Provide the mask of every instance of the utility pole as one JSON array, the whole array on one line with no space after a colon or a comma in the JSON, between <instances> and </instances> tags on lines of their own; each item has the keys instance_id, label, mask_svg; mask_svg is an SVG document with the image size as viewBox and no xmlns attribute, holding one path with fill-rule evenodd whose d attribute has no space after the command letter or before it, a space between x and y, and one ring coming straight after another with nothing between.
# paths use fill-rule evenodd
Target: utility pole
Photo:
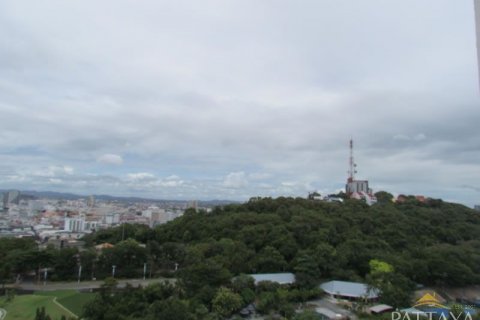
<instances>
[{"instance_id":1,"label":"utility pole","mask_svg":"<svg viewBox=\"0 0 480 320\"><path fill-rule=\"evenodd\" d=\"M44 286L46 285L48 273L48 269L46 267L44 270Z\"/></svg>"},{"instance_id":2,"label":"utility pole","mask_svg":"<svg viewBox=\"0 0 480 320\"><path fill-rule=\"evenodd\" d=\"M115 273L116 265L112 265L112 278L116 277L115 276Z\"/></svg>"},{"instance_id":3,"label":"utility pole","mask_svg":"<svg viewBox=\"0 0 480 320\"><path fill-rule=\"evenodd\" d=\"M146 280L146 274L147 268L147 264L145 261L144 265L143 274L143 280Z\"/></svg>"}]
</instances>

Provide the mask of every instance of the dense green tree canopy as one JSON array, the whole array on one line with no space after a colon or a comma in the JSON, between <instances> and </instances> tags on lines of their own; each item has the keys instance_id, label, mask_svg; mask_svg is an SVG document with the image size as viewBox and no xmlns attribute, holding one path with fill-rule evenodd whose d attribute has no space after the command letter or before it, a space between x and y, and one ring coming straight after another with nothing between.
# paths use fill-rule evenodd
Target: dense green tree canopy
<instances>
[{"instance_id":1,"label":"dense green tree canopy","mask_svg":"<svg viewBox=\"0 0 480 320\"><path fill-rule=\"evenodd\" d=\"M414 197L406 197L402 203L393 203L388 193L380 193L380 202L370 207L361 201L347 200L343 203L333 203L295 198L256 198L244 203L215 208L211 213L191 210L183 216L153 229L143 226L127 225L100 231L86 237L88 246L106 242L114 244L113 248L98 253L91 249L81 252L71 249L39 251L33 241L18 239L0 239L0 280L4 281L43 268L51 268L51 276L61 280L75 277L79 263L84 267L84 276L96 275L99 279L111 275L112 265L117 265L116 277L142 277L144 262L153 276L167 272L174 273L184 293L172 293L161 301L171 299L172 310L186 310L185 319L212 312L212 302L221 287L227 287L245 303L252 302L252 292L261 309L289 313L289 303L282 302L306 299L304 293L286 293L277 288L262 291L241 283L232 286L231 278L237 275L261 272L292 272L296 274L298 288L308 290L324 279L367 281L381 289L383 301L399 306L408 304L410 289L417 283L428 285L455 285L480 284L480 214L464 206L436 200L420 202ZM169 318L165 302L152 303L149 297L143 306L133 307L132 312L145 315L145 310L151 310L151 315ZM98 315L110 302L107 294L98 304ZM128 294L144 296L143 292L130 290ZM126 299L119 308L128 304ZM282 303L286 309L281 311Z\"/></svg>"}]
</instances>

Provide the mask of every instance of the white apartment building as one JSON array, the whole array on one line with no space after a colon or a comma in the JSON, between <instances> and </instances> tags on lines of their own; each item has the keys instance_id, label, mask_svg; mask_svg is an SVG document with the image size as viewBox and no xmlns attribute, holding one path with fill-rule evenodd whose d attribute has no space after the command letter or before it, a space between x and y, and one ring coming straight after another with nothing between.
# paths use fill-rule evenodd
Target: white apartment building
<instances>
[{"instance_id":1,"label":"white apartment building","mask_svg":"<svg viewBox=\"0 0 480 320\"><path fill-rule=\"evenodd\" d=\"M64 230L70 232L83 232L85 229L85 221L84 217L78 217L74 218L66 217L64 221Z\"/></svg>"}]
</instances>

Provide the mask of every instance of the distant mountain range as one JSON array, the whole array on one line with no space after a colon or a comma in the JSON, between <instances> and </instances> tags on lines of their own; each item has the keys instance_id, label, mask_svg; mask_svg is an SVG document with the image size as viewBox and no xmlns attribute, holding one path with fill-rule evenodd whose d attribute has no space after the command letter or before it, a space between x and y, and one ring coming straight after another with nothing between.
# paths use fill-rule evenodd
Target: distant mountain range
<instances>
[{"instance_id":1,"label":"distant mountain range","mask_svg":"<svg viewBox=\"0 0 480 320\"><path fill-rule=\"evenodd\" d=\"M21 197L26 199L37 198L61 200L76 200L89 197L91 195L81 195L70 193L47 191L23 190L19 190L21 193ZM190 202L187 200L161 199L144 198L140 197L125 197L106 195L97 195L93 194L96 200L110 201L127 202L134 202L138 203L144 202L148 202L165 203L165 202L182 204ZM197 202L199 206L210 207L214 206L218 206L235 203L239 203L241 202L230 200L198 200ZM7 192L12 190L0 190L0 192Z\"/></svg>"}]
</instances>

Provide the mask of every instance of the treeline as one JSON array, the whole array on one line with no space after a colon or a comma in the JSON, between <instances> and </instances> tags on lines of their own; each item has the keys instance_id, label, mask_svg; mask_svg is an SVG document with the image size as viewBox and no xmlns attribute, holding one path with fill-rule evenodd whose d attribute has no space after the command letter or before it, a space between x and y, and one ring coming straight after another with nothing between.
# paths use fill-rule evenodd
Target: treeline
<instances>
[{"instance_id":1,"label":"treeline","mask_svg":"<svg viewBox=\"0 0 480 320\"><path fill-rule=\"evenodd\" d=\"M188 210L184 216L154 229L131 225L97 232L86 239L90 245L106 242L118 244L125 234L139 242L147 244L147 259L157 269L173 269L177 263L181 270L200 267L208 261L215 261L217 266L230 274L293 271L306 264L315 269L316 279L328 278L361 280L369 273L369 262L373 259L379 259L392 265L397 273L416 283L427 285L449 285L458 286L480 283L480 213L461 205L432 200L422 203L411 197L402 203L393 203L382 193L379 204L368 206L361 201L349 200L342 204L313 201L298 198L256 199L243 204L215 208L211 213Z\"/></svg>"},{"instance_id":2,"label":"treeline","mask_svg":"<svg viewBox=\"0 0 480 320\"><path fill-rule=\"evenodd\" d=\"M149 320L159 319L166 320L215 320L228 319L231 315L236 313L244 307L254 302L256 303L256 311L265 314L279 315L275 319L286 319L305 320L320 319L316 317L313 318L307 314L297 314L295 310L295 304L320 296L320 289L300 289L293 286L284 286L269 282L262 282L255 287L253 278L245 275L241 275L224 283L221 287L209 286L198 291L187 290L181 283L176 284L160 283L150 285L144 288L128 286L121 290L117 289L115 279L108 278L93 301L86 305L82 318L90 320L144 319ZM207 289L213 292L206 292ZM237 315L236 319L241 318Z\"/></svg>"}]
</instances>

